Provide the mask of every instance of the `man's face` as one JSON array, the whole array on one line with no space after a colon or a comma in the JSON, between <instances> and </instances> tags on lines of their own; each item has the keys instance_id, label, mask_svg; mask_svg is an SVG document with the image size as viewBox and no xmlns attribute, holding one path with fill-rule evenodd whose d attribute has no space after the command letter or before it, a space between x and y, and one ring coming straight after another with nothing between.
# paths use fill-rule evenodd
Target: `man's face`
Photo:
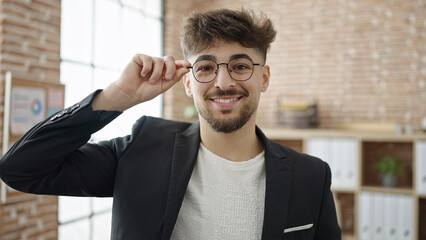
<instances>
[{"instance_id":1,"label":"man's face","mask_svg":"<svg viewBox=\"0 0 426 240\"><path fill-rule=\"evenodd\" d=\"M194 103L200 117L200 121L205 121L217 132L229 133L238 130L250 120L254 120L260 97L261 92L266 91L269 81L269 66L263 66L264 60L256 50L252 48L246 48L237 43L231 43L220 41L211 47L187 59L194 67L194 63L201 59L208 59L213 60L217 63L227 63L238 56L249 59L254 63L260 63L260 66L253 66L253 75L246 81L235 81L228 72L225 64L220 65L215 79L208 83L199 83L194 77L193 73L189 73L184 76L184 82L187 95L193 97ZM191 72L195 71L199 71L199 69L192 69Z\"/></svg>"}]
</instances>

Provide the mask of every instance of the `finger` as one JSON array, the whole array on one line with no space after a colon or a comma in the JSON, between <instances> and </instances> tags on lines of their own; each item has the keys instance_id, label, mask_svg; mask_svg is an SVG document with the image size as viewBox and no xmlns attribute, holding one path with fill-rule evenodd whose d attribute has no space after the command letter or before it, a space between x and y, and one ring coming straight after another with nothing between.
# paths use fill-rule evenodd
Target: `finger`
<instances>
[{"instance_id":1,"label":"finger","mask_svg":"<svg viewBox=\"0 0 426 240\"><path fill-rule=\"evenodd\" d=\"M191 65L191 63L186 60L177 60L176 59L175 64L177 68L181 68L184 67L182 68L190 67Z\"/></svg>"},{"instance_id":2,"label":"finger","mask_svg":"<svg viewBox=\"0 0 426 240\"><path fill-rule=\"evenodd\" d=\"M186 67L190 67L191 65L191 63L185 60L178 60L174 62L176 63L175 64L177 69L175 75L178 81L179 80L187 73L190 72L190 69Z\"/></svg>"},{"instance_id":3,"label":"finger","mask_svg":"<svg viewBox=\"0 0 426 240\"><path fill-rule=\"evenodd\" d=\"M162 76L164 65L164 60L161 58L154 58L152 59L153 63L152 65L153 67L151 76L149 80L152 83L154 83L157 82L160 78L161 80Z\"/></svg>"},{"instance_id":4,"label":"finger","mask_svg":"<svg viewBox=\"0 0 426 240\"><path fill-rule=\"evenodd\" d=\"M163 87L162 85L163 92L168 90L168 89L181 80L184 75L190 71L190 69L188 69L185 67L181 67L177 69L176 69L175 73L172 79L168 81L162 81Z\"/></svg>"},{"instance_id":5,"label":"finger","mask_svg":"<svg viewBox=\"0 0 426 240\"><path fill-rule=\"evenodd\" d=\"M170 56L167 56L163 57L163 58L166 70L165 73L165 78L168 80L174 79L173 78L175 74L176 70L175 60L174 57Z\"/></svg>"},{"instance_id":6,"label":"finger","mask_svg":"<svg viewBox=\"0 0 426 240\"><path fill-rule=\"evenodd\" d=\"M179 68L177 69L174 77L173 80L178 81L187 73L191 70L185 67L181 67L183 68Z\"/></svg>"},{"instance_id":7,"label":"finger","mask_svg":"<svg viewBox=\"0 0 426 240\"><path fill-rule=\"evenodd\" d=\"M144 77L145 77L151 72L153 63L152 57L144 55L141 55L140 57L142 64L141 76Z\"/></svg>"},{"instance_id":8,"label":"finger","mask_svg":"<svg viewBox=\"0 0 426 240\"><path fill-rule=\"evenodd\" d=\"M184 71L188 72L188 69L184 68L186 69L181 68L183 69L178 69L172 79L167 81L161 81L162 85L161 88L163 89L160 91L164 92L171 88L174 85L181 79L184 74L184 73L181 72Z\"/></svg>"}]
</instances>

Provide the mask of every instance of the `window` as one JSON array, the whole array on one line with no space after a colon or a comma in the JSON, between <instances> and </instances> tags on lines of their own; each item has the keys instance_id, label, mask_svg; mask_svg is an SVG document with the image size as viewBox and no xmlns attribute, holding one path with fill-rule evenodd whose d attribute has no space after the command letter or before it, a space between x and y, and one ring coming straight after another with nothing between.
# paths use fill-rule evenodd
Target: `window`
<instances>
[{"instance_id":1,"label":"window","mask_svg":"<svg viewBox=\"0 0 426 240\"><path fill-rule=\"evenodd\" d=\"M142 53L155 56L162 56L163 28L163 2L158 0L62 0L61 27L61 82L66 84L65 106L69 106L81 100L95 90L104 88L113 81L118 78L121 71L131 59L135 53ZM59 240L76 239L109 239L110 229L112 198L89 198L59 197ZM153 100L134 107L126 111L119 117L107 126L92 136L93 142L129 134L133 124L142 115L161 117L162 98L158 97Z\"/></svg>"}]
</instances>

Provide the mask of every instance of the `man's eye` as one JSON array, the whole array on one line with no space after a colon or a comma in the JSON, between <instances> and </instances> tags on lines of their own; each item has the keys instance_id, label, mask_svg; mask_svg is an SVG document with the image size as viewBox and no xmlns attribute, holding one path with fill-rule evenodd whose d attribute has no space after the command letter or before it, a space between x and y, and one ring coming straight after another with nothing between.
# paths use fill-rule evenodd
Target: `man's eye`
<instances>
[{"instance_id":1,"label":"man's eye","mask_svg":"<svg viewBox=\"0 0 426 240\"><path fill-rule=\"evenodd\" d=\"M233 69L236 70L244 70L249 69L249 66L248 66L244 64L237 64L235 65L234 65Z\"/></svg>"},{"instance_id":2,"label":"man's eye","mask_svg":"<svg viewBox=\"0 0 426 240\"><path fill-rule=\"evenodd\" d=\"M211 66L200 66L197 70L197 71L201 71L205 72L208 71L212 71L213 69L213 67Z\"/></svg>"}]
</instances>

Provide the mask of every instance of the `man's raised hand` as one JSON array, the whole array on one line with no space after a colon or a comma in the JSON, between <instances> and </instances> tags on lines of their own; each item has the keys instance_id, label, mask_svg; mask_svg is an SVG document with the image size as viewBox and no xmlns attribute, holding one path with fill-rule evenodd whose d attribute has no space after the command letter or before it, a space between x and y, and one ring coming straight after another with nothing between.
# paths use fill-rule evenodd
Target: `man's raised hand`
<instances>
[{"instance_id":1,"label":"man's raised hand","mask_svg":"<svg viewBox=\"0 0 426 240\"><path fill-rule=\"evenodd\" d=\"M192 64L185 60L176 60L171 56L166 56L161 58L157 57L153 57L141 54L136 54L128 64L117 81L113 82L96 97L92 104L93 110L108 110L123 111L135 105L152 99L159 95L167 90L180 80L184 74L190 71L186 68Z\"/></svg>"}]
</instances>

